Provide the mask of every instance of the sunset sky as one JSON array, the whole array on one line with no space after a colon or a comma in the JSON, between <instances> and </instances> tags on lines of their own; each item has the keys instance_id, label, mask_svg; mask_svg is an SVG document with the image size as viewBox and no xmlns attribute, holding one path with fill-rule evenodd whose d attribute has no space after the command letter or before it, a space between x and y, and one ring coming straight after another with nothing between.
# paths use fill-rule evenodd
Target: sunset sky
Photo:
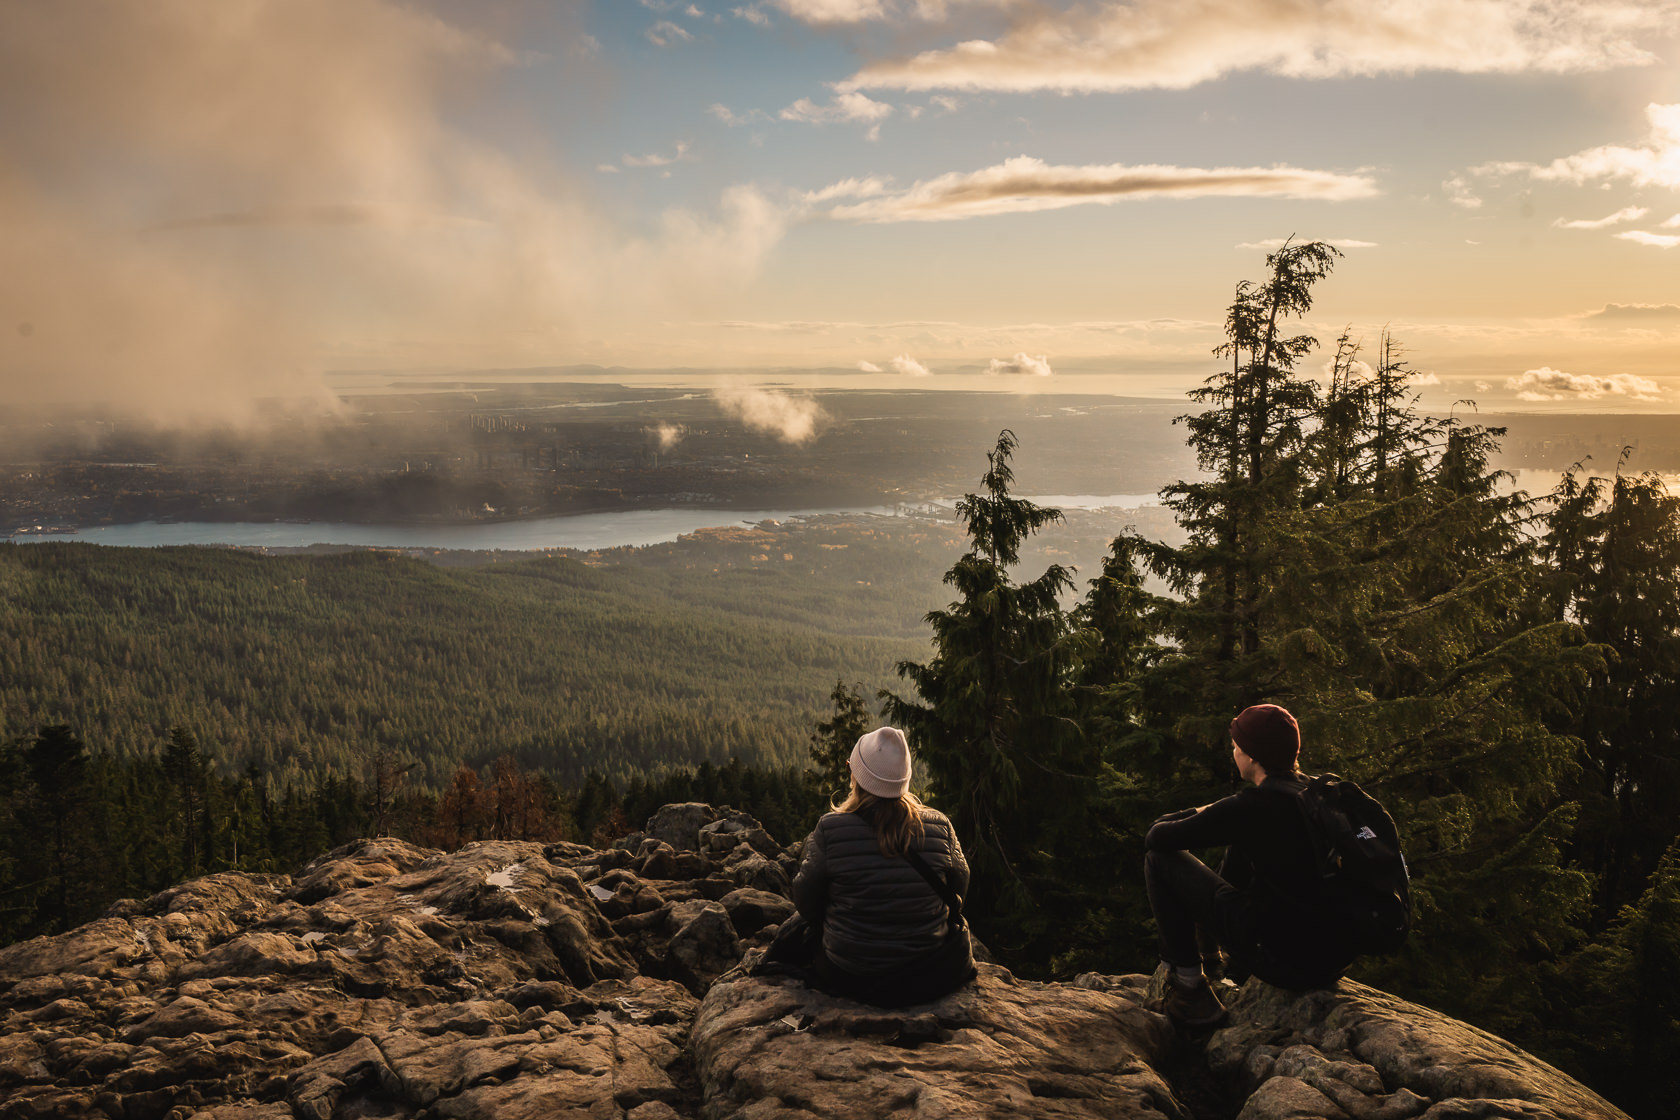
<instances>
[{"instance_id":1,"label":"sunset sky","mask_svg":"<svg viewBox=\"0 0 1680 1120\"><path fill-rule=\"evenodd\" d=\"M1330 240L1346 251L1309 322L1328 342L1345 326L1372 346L1385 324L1407 348L1431 405L1473 397L1484 407L1680 412L1680 0L632 0L397 3L393 0L0 0L0 405L58 399L225 412L271 394L320 394L348 369L455 371L590 363L767 382L1176 394L1201 381L1236 282L1261 277L1267 248L1288 237Z\"/></svg>"}]
</instances>

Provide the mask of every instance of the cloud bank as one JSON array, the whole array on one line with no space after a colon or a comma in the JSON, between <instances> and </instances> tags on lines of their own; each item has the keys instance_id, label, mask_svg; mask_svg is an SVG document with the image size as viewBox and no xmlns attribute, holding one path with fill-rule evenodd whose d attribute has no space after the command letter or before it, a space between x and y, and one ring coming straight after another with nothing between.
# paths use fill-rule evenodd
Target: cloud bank
<instances>
[{"instance_id":1,"label":"cloud bank","mask_svg":"<svg viewBox=\"0 0 1680 1120\"><path fill-rule=\"evenodd\" d=\"M1652 64L1661 61L1640 43L1643 36L1672 28L1680 9L1674 0L1269 0L1103 0L1076 5L1021 4L1019 16L1007 34L866 65L840 88L1088 93L1155 88L1184 89L1240 71L1258 71L1294 78L1317 79L1440 71L1463 73L1581 72ZM783 9L820 7L857 14L882 8L865 0L778 0Z\"/></svg>"},{"instance_id":2,"label":"cloud bank","mask_svg":"<svg viewBox=\"0 0 1680 1120\"><path fill-rule=\"evenodd\" d=\"M587 331L605 334L705 305L753 272L787 227L786 209L747 187L726 193L712 212L668 211L652 233L624 236L562 168L513 157L468 123L481 95L522 60L502 43L397 0L229 0L208 7L197 0L80 0L73 4L0 4L0 243L7 263L0 276L0 401L86 401L170 419L261 417L264 397L310 395L326 400L321 370L361 366L540 364L556 361ZM554 20L572 41L582 41L581 7L531 7L529 18Z\"/></svg>"},{"instance_id":3,"label":"cloud bank","mask_svg":"<svg viewBox=\"0 0 1680 1120\"><path fill-rule=\"evenodd\" d=\"M1506 380L1505 387L1516 392L1519 399L1528 401L1596 400L1606 397L1624 397L1632 400L1648 402L1661 400L1662 389L1656 382L1636 375L1619 374L1606 377L1574 374L1542 366Z\"/></svg>"},{"instance_id":4,"label":"cloud bank","mask_svg":"<svg viewBox=\"0 0 1680 1120\"><path fill-rule=\"evenodd\" d=\"M889 367L895 374L914 377L924 377L931 376L931 371L922 363L911 357L907 352L896 356L889 360Z\"/></svg>"},{"instance_id":5,"label":"cloud bank","mask_svg":"<svg viewBox=\"0 0 1680 1120\"><path fill-rule=\"evenodd\" d=\"M1108 204L1133 198L1266 197L1339 201L1369 197L1378 193L1374 180L1365 175L1351 175L1281 166L1268 168L1190 168L1162 165L1050 165L1034 157L1018 156L979 171L947 173L894 193L878 179L850 179L806 196L809 203L856 196L861 201L831 206L826 212L830 218L863 222L940 221L1055 209L1088 204Z\"/></svg>"}]
</instances>

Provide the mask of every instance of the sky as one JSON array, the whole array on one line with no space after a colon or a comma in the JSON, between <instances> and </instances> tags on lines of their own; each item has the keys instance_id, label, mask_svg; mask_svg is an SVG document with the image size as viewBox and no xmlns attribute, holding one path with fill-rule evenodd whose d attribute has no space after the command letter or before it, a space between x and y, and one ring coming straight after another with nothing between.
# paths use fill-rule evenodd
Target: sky
<instances>
[{"instance_id":1,"label":"sky","mask_svg":"<svg viewBox=\"0 0 1680 1120\"><path fill-rule=\"evenodd\" d=\"M275 397L320 398L395 370L440 373L601 365L617 376L727 383L758 401L821 384L1178 396L1210 374L1225 306L1285 238L1328 240L1344 252L1305 325L1331 348L1345 328L1372 353L1385 329L1405 348L1428 406L1472 398L1485 410L1680 411L1680 0L302 0L0 0L0 407L59 402L180 416L253 414Z\"/></svg>"}]
</instances>

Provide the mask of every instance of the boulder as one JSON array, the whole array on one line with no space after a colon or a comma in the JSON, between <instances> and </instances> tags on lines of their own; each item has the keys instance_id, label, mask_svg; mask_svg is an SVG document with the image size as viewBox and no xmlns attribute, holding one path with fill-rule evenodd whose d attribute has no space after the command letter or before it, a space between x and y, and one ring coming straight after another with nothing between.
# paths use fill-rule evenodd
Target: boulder
<instances>
[{"instance_id":1,"label":"boulder","mask_svg":"<svg viewBox=\"0 0 1680 1120\"><path fill-rule=\"evenodd\" d=\"M1410 1117L1508 1117L1529 1120L1628 1120L1624 1113L1571 1078L1494 1035L1345 978L1335 988L1304 992L1281 989L1251 978L1229 1004L1230 1020L1206 1043L1207 1068L1248 1094L1241 1120L1282 1120L1297 1116L1345 1116L1355 1120L1405 1120Z\"/></svg>"},{"instance_id":2,"label":"boulder","mask_svg":"<svg viewBox=\"0 0 1680 1120\"><path fill-rule=\"evenodd\" d=\"M745 813L732 812L728 815L699 828L697 846L700 852L715 859L722 858L744 842L767 859L777 859L782 850L755 819Z\"/></svg>"},{"instance_id":3,"label":"boulder","mask_svg":"<svg viewBox=\"0 0 1680 1120\"><path fill-rule=\"evenodd\" d=\"M644 833L646 837L662 842L677 851L695 851L699 849L699 835L702 828L720 819L722 815L710 805L697 802L664 805L648 819Z\"/></svg>"},{"instance_id":4,"label":"boulder","mask_svg":"<svg viewBox=\"0 0 1680 1120\"><path fill-rule=\"evenodd\" d=\"M671 937L667 947L667 961L673 976L685 984L696 995L702 995L717 977L735 967L741 959L742 948L728 910L721 903L707 902L700 905Z\"/></svg>"},{"instance_id":5,"label":"boulder","mask_svg":"<svg viewBox=\"0 0 1680 1120\"><path fill-rule=\"evenodd\" d=\"M779 862L765 858L748 844L742 842L726 858L724 863L725 873L733 884L769 893L785 896L791 896L791 880Z\"/></svg>"},{"instance_id":6,"label":"boulder","mask_svg":"<svg viewBox=\"0 0 1680 1120\"><path fill-rule=\"evenodd\" d=\"M768 926L779 926L796 911L791 900L782 895L751 888L743 887L729 892L719 900L728 915L737 934L741 937L750 937Z\"/></svg>"},{"instance_id":7,"label":"boulder","mask_svg":"<svg viewBox=\"0 0 1680 1120\"><path fill-rule=\"evenodd\" d=\"M1157 1071L1175 1042L1166 1021L1122 994L1022 981L997 966L986 965L975 983L931 1004L890 1012L815 992L795 982L732 973L711 986L696 1018L690 1043L708 1120L874 1119L884 1115L1136 1118L1190 1120L1189 1113Z\"/></svg>"}]
</instances>

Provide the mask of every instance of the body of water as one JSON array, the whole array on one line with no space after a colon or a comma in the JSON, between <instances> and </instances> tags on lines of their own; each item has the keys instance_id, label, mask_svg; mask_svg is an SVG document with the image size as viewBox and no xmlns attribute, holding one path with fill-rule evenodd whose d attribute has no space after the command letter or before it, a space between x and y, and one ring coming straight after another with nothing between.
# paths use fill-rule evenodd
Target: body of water
<instances>
[{"instance_id":1,"label":"body of water","mask_svg":"<svg viewBox=\"0 0 1680 1120\"><path fill-rule=\"evenodd\" d=\"M704 527L729 526L828 513L892 514L891 507L860 509L747 510L684 509L642 510L459 524L409 524L371 525L324 522L222 523L188 522L151 522L91 527L72 532L33 532L13 535L18 542L75 541L126 547L154 547L176 545L223 545L245 547L304 547L314 544L400 548L521 551L560 548L591 550L626 545L638 546L670 541Z\"/></svg>"},{"instance_id":2,"label":"body of water","mask_svg":"<svg viewBox=\"0 0 1680 1120\"><path fill-rule=\"evenodd\" d=\"M154 547L184 545L293 548L317 544L395 548L526 551L559 548L588 550L669 542L701 528L738 525L828 514L892 515L901 511L891 506L868 507L738 510L687 508L625 511L460 524L409 524L371 525L324 522L148 522L90 527L75 531L27 531L10 536L16 542L75 541L125 547ZM1155 495L1060 495L1031 498L1038 503L1066 508L1134 507L1155 503ZM950 506L954 501L929 504Z\"/></svg>"}]
</instances>

